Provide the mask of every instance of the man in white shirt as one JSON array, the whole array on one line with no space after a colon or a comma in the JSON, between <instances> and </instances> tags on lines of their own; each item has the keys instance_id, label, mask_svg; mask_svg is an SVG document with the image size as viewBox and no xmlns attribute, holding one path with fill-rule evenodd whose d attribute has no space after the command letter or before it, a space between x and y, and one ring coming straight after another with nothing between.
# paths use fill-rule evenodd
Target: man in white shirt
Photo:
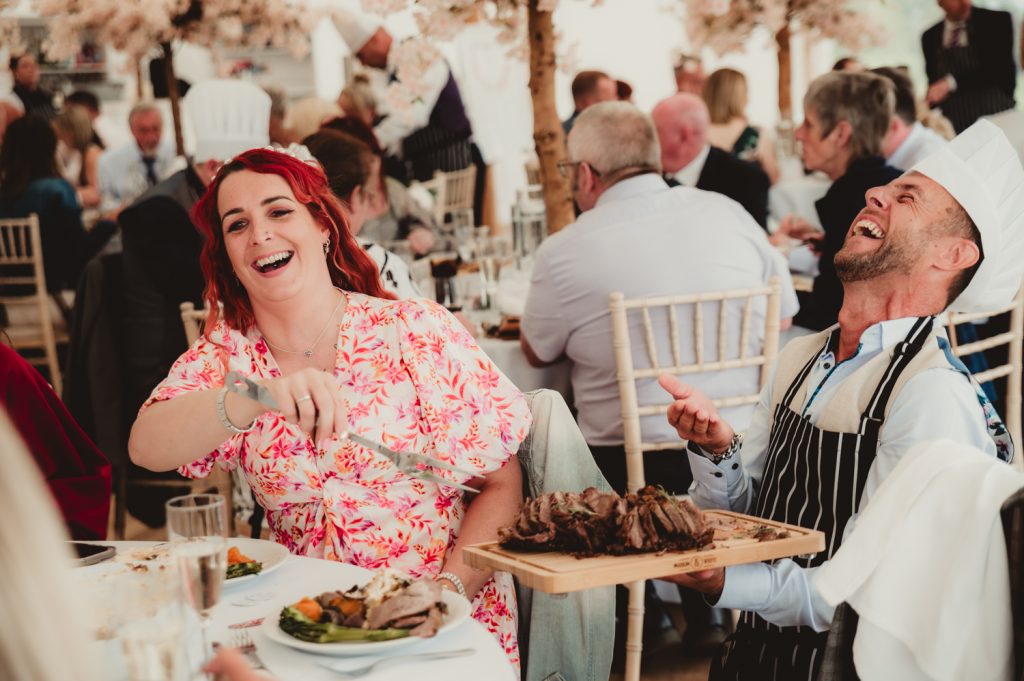
<instances>
[{"instance_id":1,"label":"man in white shirt","mask_svg":"<svg viewBox=\"0 0 1024 681\"><path fill-rule=\"evenodd\" d=\"M976 313L1008 304L1019 287L1024 263L1024 170L1004 135L991 123L981 120L944 148L892 182L867 192L867 205L856 218L834 262L845 293L838 326L790 342L782 352L743 439L700 391L664 375L660 384L677 399L668 412L668 421L689 444L693 499L705 508L727 508L819 530L825 534L825 551L807 556L676 576L675 581L710 595L719 606L744 610L736 633L723 649L722 666L715 679L775 679L816 678L834 609L815 590L816 571L834 555L871 496L912 445L942 437L968 444L1008 462L1013 450L1005 429L976 382L950 352L943 326L934 319L946 309Z\"/></svg>"},{"instance_id":2,"label":"man in white shirt","mask_svg":"<svg viewBox=\"0 0 1024 681\"><path fill-rule=\"evenodd\" d=\"M740 203L762 228L767 228L768 197L770 181L766 173L756 164L742 160L708 143L709 113L703 98L693 94L679 93L663 100L654 108L651 115L657 130L661 151L662 166L670 186L681 185L720 193Z\"/></svg>"},{"instance_id":3,"label":"man in white shirt","mask_svg":"<svg viewBox=\"0 0 1024 681\"><path fill-rule=\"evenodd\" d=\"M473 164L472 131L457 84L447 62L439 56L420 77L416 85L418 96L400 110L392 110L374 129L378 141L389 154L402 157L409 168L411 180L428 181L437 169L446 172L464 169ZM360 12L339 10L335 14L335 25L354 55L366 66L385 71L391 79L396 77L392 36L382 25L378 17Z\"/></svg>"},{"instance_id":4,"label":"man in white shirt","mask_svg":"<svg viewBox=\"0 0 1024 681\"><path fill-rule=\"evenodd\" d=\"M887 67L871 69L876 74L888 79L893 83L895 96L895 109L887 132L882 144L882 152L890 166L902 170L910 168L947 144L946 140L932 129L927 128L917 121L917 106L912 82L907 74L899 69Z\"/></svg>"},{"instance_id":5,"label":"man in white shirt","mask_svg":"<svg viewBox=\"0 0 1024 681\"><path fill-rule=\"evenodd\" d=\"M162 142L163 122L161 111L154 103L144 102L134 106L129 113L128 122L134 141L104 153L99 159L99 176L103 211L113 211L124 207L149 188L157 184L170 170L175 159L175 151L170 141Z\"/></svg>"}]
</instances>

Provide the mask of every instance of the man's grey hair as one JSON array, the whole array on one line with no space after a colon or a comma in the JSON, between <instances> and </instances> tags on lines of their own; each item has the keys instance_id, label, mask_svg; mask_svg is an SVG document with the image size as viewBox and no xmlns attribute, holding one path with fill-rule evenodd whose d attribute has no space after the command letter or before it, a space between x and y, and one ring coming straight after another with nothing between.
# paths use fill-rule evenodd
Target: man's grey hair
<instances>
[{"instance_id":1,"label":"man's grey hair","mask_svg":"<svg viewBox=\"0 0 1024 681\"><path fill-rule=\"evenodd\" d=\"M626 168L640 168L661 172L661 151L656 129L650 117L628 102L616 102L596 103L583 111L574 122L568 141L569 158L573 161L585 161L593 168L604 175Z\"/></svg>"},{"instance_id":2,"label":"man's grey hair","mask_svg":"<svg viewBox=\"0 0 1024 681\"><path fill-rule=\"evenodd\" d=\"M132 107L127 118L130 127L137 116L154 111L161 115L162 120L162 111L154 102L140 102Z\"/></svg>"}]
</instances>

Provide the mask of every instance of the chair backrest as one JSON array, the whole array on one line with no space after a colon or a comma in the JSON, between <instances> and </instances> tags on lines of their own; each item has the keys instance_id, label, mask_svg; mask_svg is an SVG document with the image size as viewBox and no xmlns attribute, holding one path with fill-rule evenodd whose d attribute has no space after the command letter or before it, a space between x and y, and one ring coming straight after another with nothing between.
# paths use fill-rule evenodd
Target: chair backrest
<instances>
[{"instance_id":1,"label":"chair backrest","mask_svg":"<svg viewBox=\"0 0 1024 681\"><path fill-rule=\"evenodd\" d=\"M526 176L527 185L534 186L534 185L539 186L542 184L542 180L539 160L535 156L524 163L524 168Z\"/></svg>"},{"instance_id":2,"label":"chair backrest","mask_svg":"<svg viewBox=\"0 0 1024 681\"><path fill-rule=\"evenodd\" d=\"M445 174L438 170L430 180L414 183L427 191L433 199L433 205L431 212L436 224L440 226L444 223L446 196L446 187Z\"/></svg>"},{"instance_id":3,"label":"chair backrest","mask_svg":"<svg viewBox=\"0 0 1024 681\"><path fill-rule=\"evenodd\" d=\"M446 214L473 208L476 176L477 171L476 167L471 165L465 169L443 173L445 187L444 198L444 207Z\"/></svg>"},{"instance_id":4,"label":"chair backrest","mask_svg":"<svg viewBox=\"0 0 1024 681\"><path fill-rule=\"evenodd\" d=\"M642 441L640 417L665 414L671 401L665 393L665 402L639 406L636 381L654 379L663 373L686 376L707 372L717 372L748 367L760 367L759 390L754 392L720 397L712 401L719 408L749 405L757 402L761 388L767 382L772 364L778 351L780 324L780 283L774 276L765 286L725 291L632 299L626 299L620 292L610 294L613 351L616 361L627 464L627 487L631 492L645 485L642 452L680 448L680 442L655 443ZM630 335L629 312L637 309L642 321L645 348L651 368L635 369ZM695 362L685 363L679 324L679 307L687 306L692 316L693 337L684 340L691 343ZM666 318L667 341L672 360L668 365L661 364L652 312L658 312ZM765 298L763 340L760 352L751 353L751 344L755 303ZM729 330L736 325L729 320L737 312L741 312L738 345L730 341ZM705 320L705 306L716 305L718 309L717 319ZM714 338L714 357L705 346L705 338L710 330ZM729 352L735 345L736 353Z\"/></svg>"},{"instance_id":5,"label":"chair backrest","mask_svg":"<svg viewBox=\"0 0 1024 681\"><path fill-rule=\"evenodd\" d=\"M192 302L188 301L180 303L181 317L185 332L187 342L190 347L197 340L202 332L202 327L206 320L209 312L204 308L197 310Z\"/></svg>"},{"instance_id":6,"label":"chair backrest","mask_svg":"<svg viewBox=\"0 0 1024 681\"><path fill-rule=\"evenodd\" d=\"M949 313L948 318L948 333L953 354L960 357L1007 345L1007 362L974 374L975 379L980 383L1004 377L1007 379L1003 417L1016 449L1014 463L1019 467L1024 467L1024 454L1020 450L1024 445L1022 438L1022 341L1024 337L1024 285L1008 306L980 313ZM969 343L959 344L956 339L955 326L1009 313L1009 327L1007 331Z\"/></svg>"},{"instance_id":7,"label":"chair backrest","mask_svg":"<svg viewBox=\"0 0 1024 681\"><path fill-rule=\"evenodd\" d=\"M44 364L48 367L51 382L57 394L62 394L62 379L56 349L56 339L48 292L46 286L39 222L35 213L27 217L0 220L0 288L0 303L7 305L22 305L35 307L37 311L38 329L30 329L27 334L9 333L13 343L17 349L42 348L45 354Z\"/></svg>"}]
</instances>

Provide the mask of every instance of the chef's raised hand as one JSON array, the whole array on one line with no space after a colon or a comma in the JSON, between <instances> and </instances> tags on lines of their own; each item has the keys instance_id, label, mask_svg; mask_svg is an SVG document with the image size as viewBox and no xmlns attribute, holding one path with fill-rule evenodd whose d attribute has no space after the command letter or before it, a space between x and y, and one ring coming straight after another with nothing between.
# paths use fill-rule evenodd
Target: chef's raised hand
<instances>
[{"instance_id":1,"label":"chef's raised hand","mask_svg":"<svg viewBox=\"0 0 1024 681\"><path fill-rule=\"evenodd\" d=\"M674 427L680 438L693 442L713 453L722 452L730 446L734 433L732 427L722 419L710 399L699 390L681 382L675 377L669 374L662 374L659 378L659 383L675 400L669 407L667 415L669 424Z\"/></svg>"}]
</instances>

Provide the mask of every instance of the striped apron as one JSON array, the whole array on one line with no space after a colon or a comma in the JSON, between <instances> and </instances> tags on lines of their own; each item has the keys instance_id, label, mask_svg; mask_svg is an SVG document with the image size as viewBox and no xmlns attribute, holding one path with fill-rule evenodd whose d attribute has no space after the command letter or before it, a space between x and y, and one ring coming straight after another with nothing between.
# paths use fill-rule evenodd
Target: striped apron
<instances>
[{"instance_id":1,"label":"striped apron","mask_svg":"<svg viewBox=\"0 0 1024 681\"><path fill-rule=\"evenodd\" d=\"M874 459L886 406L900 375L931 335L933 317L918 318L905 339L895 349L891 360L861 417L858 432L837 432L818 429L790 405L823 351L838 348L839 328L832 332L820 352L814 354L799 373L775 409L763 479L755 505L754 515L821 531L825 534L825 551L793 559L802 567L818 567L838 551L846 524L857 511L869 469ZM828 632L817 632L809 627L780 627L769 623L752 612L744 612L735 632L723 645L719 659L712 667L710 679L714 681L766 681L815 680Z\"/></svg>"},{"instance_id":2,"label":"striped apron","mask_svg":"<svg viewBox=\"0 0 1024 681\"><path fill-rule=\"evenodd\" d=\"M998 88L990 87L980 90L964 91L958 90L951 93L939 106L944 116L949 119L958 134L982 117L1012 108L1014 104L1013 98ZM968 47L944 47L939 49L937 62L941 73L962 74L977 70L980 66L980 60L976 51L976 41L981 38L972 32L968 39L972 41Z\"/></svg>"}]
</instances>

